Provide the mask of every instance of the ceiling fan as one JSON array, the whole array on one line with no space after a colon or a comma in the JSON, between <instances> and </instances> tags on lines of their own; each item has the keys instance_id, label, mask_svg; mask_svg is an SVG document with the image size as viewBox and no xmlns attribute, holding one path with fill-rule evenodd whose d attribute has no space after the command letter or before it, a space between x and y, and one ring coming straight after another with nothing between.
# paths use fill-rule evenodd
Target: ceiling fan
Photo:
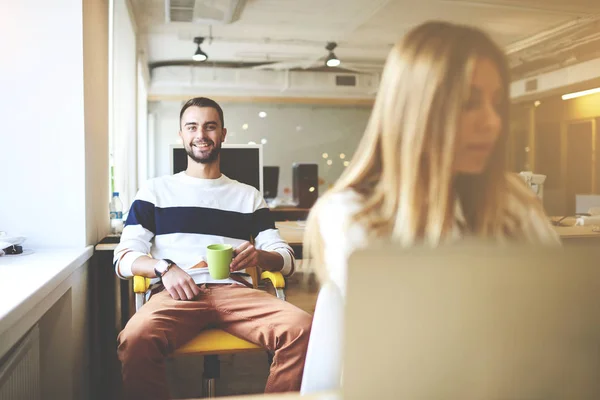
<instances>
[{"instance_id":1,"label":"ceiling fan","mask_svg":"<svg viewBox=\"0 0 600 400\"><path fill-rule=\"evenodd\" d=\"M353 62L347 61L342 61L335 55L334 51L337 46L336 42L328 42L325 48L328 52L327 56L322 55L303 59L289 60L277 62L270 62L252 67L253 69L264 70L283 70L304 69L302 70L315 69L325 70L328 68L335 68L360 73L369 73L376 72L381 70L381 66L357 61Z\"/></svg>"}]
</instances>

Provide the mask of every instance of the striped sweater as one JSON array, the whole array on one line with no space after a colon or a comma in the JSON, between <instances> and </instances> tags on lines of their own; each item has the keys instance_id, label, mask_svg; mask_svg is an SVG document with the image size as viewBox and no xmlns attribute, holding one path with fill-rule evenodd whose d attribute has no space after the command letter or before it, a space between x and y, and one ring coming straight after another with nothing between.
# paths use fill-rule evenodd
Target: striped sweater
<instances>
[{"instance_id":1,"label":"striped sweater","mask_svg":"<svg viewBox=\"0 0 600 400\"><path fill-rule=\"evenodd\" d=\"M208 283L236 283L233 279L215 280L209 276L206 266L206 246L213 244L230 244L235 248L252 237L256 248L260 250L273 251L282 255L284 262L282 273L289 276L294 270L294 258L292 249L284 242L275 226L271 215L262 196L255 188L230 179L224 175L217 179L201 179L188 176L184 171L178 174L151 179L138 192L129 212L122 234L120 243L115 250L114 261L117 275L123 279L132 278L131 266L138 257L149 254L156 259L169 259L188 272L197 284Z\"/></svg>"}]
</instances>

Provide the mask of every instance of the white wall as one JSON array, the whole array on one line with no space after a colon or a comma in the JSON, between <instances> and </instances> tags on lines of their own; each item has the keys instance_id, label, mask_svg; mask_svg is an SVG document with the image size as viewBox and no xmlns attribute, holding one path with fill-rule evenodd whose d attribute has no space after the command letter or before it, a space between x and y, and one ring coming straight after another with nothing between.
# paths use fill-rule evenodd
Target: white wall
<instances>
[{"instance_id":1,"label":"white wall","mask_svg":"<svg viewBox=\"0 0 600 400\"><path fill-rule=\"evenodd\" d=\"M22 234L28 237L27 246L32 248L82 246L86 244L84 114L82 0L58 0L51 2L36 0L23 0L3 3L0 7L0 51L2 57L0 64L0 168L2 179L0 201L0 230Z\"/></svg>"},{"instance_id":2,"label":"white wall","mask_svg":"<svg viewBox=\"0 0 600 400\"><path fill-rule=\"evenodd\" d=\"M0 230L27 235L25 247L30 249L80 247L95 243L108 231L108 132L107 128L108 50L108 0L57 0L50 3L40 0L22 0L0 3L0 35L7 40L0 41L0 144ZM41 375L44 398L89 399L89 324L86 264L64 281L72 289L40 320L41 362Z\"/></svg>"},{"instance_id":3,"label":"white wall","mask_svg":"<svg viewBox=\"0 0 600 400\"><path fill-rule=\"evenodd\" d=\"M51 4L37 0L24 1L5 3L0 7L0 36L11 39L0 41L0 51L3 60L0 64L0 169L3 181L0 199L0 229L12 233L21 233L27 237L26 247L76 247L94 243L105 233L107 207L106 202L96 200L107 192L103 180L107 173L106 159L107 155L106 106L106 63L107 12L98 12L107 7L107 0L86 1L86 6L90 11L84 27L82 0L57 0ZM84 54L84 34L86 48L92 49Z\"/></svg>"},{"instance_id":4,"label":"white wall","mask_svg":"<svg viewBox=\"0 0 600 400\"><path fill-rule=\"evenodd\" d=\"M365 129L370 113L370 108L290 104L255 104L223 103L225 126L228 130L227 143L233 144L253 142L260 143L262 138L268 140L264 147L264 165L280 166L279 196L284 196L284 188L292 188L292 162L318 162L320 175L326 182L318 189L322 192L339 177L344 168L343 161L349 161ZM155 176L171 174L169 162L169 144L179 143L178 130L180 103L164 101L150 103L150 111L156 119L155 130ZM334 163L329 167L321 155L326 151ZM267 112L267 117L263 119L258 116L259 111ZM347 155L344 160L339 158L340 153ZM248 124L247 131L242 128L242 124Z\"/></svg>"}]
</instances>

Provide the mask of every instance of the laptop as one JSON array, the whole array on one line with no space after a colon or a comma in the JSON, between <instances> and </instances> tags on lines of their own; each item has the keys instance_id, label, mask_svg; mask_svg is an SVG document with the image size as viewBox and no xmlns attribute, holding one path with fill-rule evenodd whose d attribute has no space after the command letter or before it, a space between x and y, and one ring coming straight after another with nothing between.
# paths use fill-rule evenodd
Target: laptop
<instances>
[{"instance_id":1,"label":"laptop","mask_svg":"<svg viewBox=\"0 0 600 400\"><path fill-rule=\"evenodd\" d=\"M555 249L527 247L495 247L480 243L466 243L431 250L416 248L404 251L390 245L355 253L349 263L345 320L346 326L343 390L343 399L600 399L600 246Z\"/></svg>"}]
</instances>

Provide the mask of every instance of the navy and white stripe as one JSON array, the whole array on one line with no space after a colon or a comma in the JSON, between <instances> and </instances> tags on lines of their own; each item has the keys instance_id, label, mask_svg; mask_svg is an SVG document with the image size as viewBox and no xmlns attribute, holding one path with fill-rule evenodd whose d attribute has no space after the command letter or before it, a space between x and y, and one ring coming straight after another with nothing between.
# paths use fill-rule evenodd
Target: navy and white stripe
<instances>
[{"instance_id":1,"label":"navy and white stripe","mask_svg":"<svg viewBox=\"0 0 600 400\"><path fill-rule=\"evenodd\" d=\"M183 233L212 235L247 240L251 237L256 237L263 231L269 229L275 229L275 225L268 208L262 208L250 213L245 213L201 207L157 207L150 202L142 200L135 200L133 204L125 225L140 225L156 235L160 235L176 233Z\"/></svg>"},{"instance_id":2,"label":"navy and white stripe","mask_svg":"<svg viewBox=\"0 0 600 400\"><path fill-rule=\"evenodd\" d=\"M280 253L284 260L283 274L288 275L293 272L293 251L280 237L273 220L264 200L258 191L251 187L232 180L223 175L218 179L200 179L189 177L183 172L178 174L150 180L144 188L140 189L131 207L121 238L121 242L115 251L115 266L117 274L123 278L132 277L131 266L138 257L148 254L157 259L168 258L176 262L178 266L187 270L197 283L209 283L213 282L205 269L188 269L205 259L207 245L219 243L230 244L235 248L244 242L254 239L255 248ZM229 280L223 280L218 283L229 283Z\"/></svg>"}]
</instances>

